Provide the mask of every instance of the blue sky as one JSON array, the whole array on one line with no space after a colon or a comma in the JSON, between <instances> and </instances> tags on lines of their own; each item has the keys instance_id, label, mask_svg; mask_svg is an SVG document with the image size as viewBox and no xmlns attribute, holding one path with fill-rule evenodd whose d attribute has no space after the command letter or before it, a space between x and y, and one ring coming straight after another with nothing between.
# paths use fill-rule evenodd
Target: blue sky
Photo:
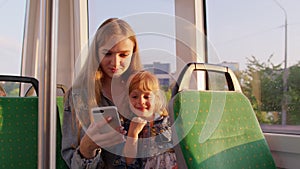
<instances>
[{"instance_id":1,"label":"blue sky","mask_svg":"<svg viewBox=\"0 0 300 169\"><path fill-rule=\"evenodd\" d=\"M0 0L0 19L1 23L0 30L0 72L2 74L12 74L16 75L20 74L20 68L21 62L20 57L21 53L23 33L24 21L25 15L24 17L25 11L26 1L21 0Z\"/></svg>"},{"instance_id":2,"label":"blue sky","mask_svg":"<svg viewBox=\"0 0 300 169\"><path fill-rule=\"evenodd\" d=\"M215 63L224 61L239 62L241 68L245 67L246 57L256 56L260 61L266 61L269 56L273 54L272 62L277 64L283 62L284 46L284 14L274 0L207 0L208 12L208 38L212 56L214 56L209 60ZM19 74L20 70L21 60L20 61L23 32L23 25L26 1L14 0L0 0L0 19L1 23L0 32L0 74ZM89 15L93 19L90 24L90 31L92 35L95 30L106 18L113 17L127 18L131 15L144 12L157 12L167 14L174 15L174 1L170 0L153 0L149 1L133 0L128 1L124 4L124 0L113 0L109 1L101 0L90 0L91 7L90 11L97 11ZM299 8L300 4L300 0L277 0L286 9L288 17L288 66L299 62L300 49L297 44L300 44L300 12ZM171 39L152 36L140 36L140 48L145 51L145 56L147 53L147 49L160 48L160 52L164 50L167 57L152 57L149 61L149 57L144 57L144 62L151 62L151 59L155 61L168 62L173 63L175 60L173 56L175 52L174 44ZM142 24L148 23L145 19ZM153 52L158 52L159 56L159 50Z\"/></svg>"},{"instance_id":3,"label":"blue sky","mask_svg":"<svg viewBox=\"0 0 300 169\"><path fill-rule=\"evenodd\" d=\"M175 69L175 64L176 59L175 54L175 44L174 39L162 36L158 33L165 32L169 32L173 38L175 33L174 24L174 17L175 10L174 4L172 0L155 0L147 1L135 0L126 1L125 5L122 0L110 0L110 3L104 3L103 5L104 0L90 0L89 6L90 8L89 14L90 20L90 31L91 37L102 22L108 18L113 17L121 18L127 21L133 28L135 32L140 35L137 36L142 60L142 64L149 64L158 61L162 63L172 63L171 66L172 71L176 70ZM145 13L156 13L146 19L143 15ZM161 18L167 19L169 24L163 23L158 23L164 20ZM147 30L155 32L153 34L146 34ZM160 31L154 31L161 24Z\"/></svg>"},{"instance_id":4,"label":"blue sky","mask_svg":"<svg viewBox=\"0 0 300 169\"><path fill-rule=\"evenodd\" d=\"M237 61L244 64L246 60L245 58L253 55L261 61L266 61L269 56L273 54L272 62L276 64L283 62L284 54L284 24L285 16L283 11L274 0L249 0L245 1L235 0L228 0L224 1L220 0L208 0L208 17L212 19L208 22L209 35L209 39L216 50L220 59L220 60ZM300 51L298 45L300 41L300 12L299 8L300 2L299 0L278 0L277 2L287 11L288 31L287 37L288 41L288 45L287 49L288 55L288 66L291 66L299 61ZM242 64L241 67L245 67Z\"/></svg>"},{"instance_id":5,"label":"blue sky","mask_svg":"<svg viewBox=\"0 0 300 169\"><path fill-rule=\"evenodd\" d=\"M219 63L224 61L235 62L239 62L241 70L246 67L246 59L255 56L260 62L267 62L268 56L273 55L271 62L275 64L283 63L284 59L284 22L285 16L282 10L274 0L212 0L207 0L208 40L210 48L210 62L215 63ZM141 4L139 0L130 1L125 5L118 0L111 1L112 4L121 4L123 5L100 4L102 1L93 0L91 1L97 4L92 6L95 8L92 18L97 18L98 23L91 23L91 32L96 29L101 22L110 16L123 17L141 12L159 12L174 15L174 5L172 0L166 0L146 1ZM287 12L288 30L287 38L289 43L287 49L288 57L287 62L289 67L299 61L300 50L297 45L300 41L300 11L298 8L300 5L300 0L276 0ZM174 50L174 46L163 46L165 43L160 43L160 47L169 51ZM141 48L148 47L150 39L145 42L142 38L141 43ZM175 62L170 57L168 62ZM139 8L135 8L136 4ZM100 5L103 10L100 10Z\"/></svg>"}]
</instances>

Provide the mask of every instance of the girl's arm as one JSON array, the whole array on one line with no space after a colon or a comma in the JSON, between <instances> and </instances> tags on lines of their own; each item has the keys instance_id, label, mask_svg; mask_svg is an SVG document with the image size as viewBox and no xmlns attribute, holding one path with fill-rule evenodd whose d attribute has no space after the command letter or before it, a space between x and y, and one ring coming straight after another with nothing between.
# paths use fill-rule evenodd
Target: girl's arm
<instances>
[{"instance_id":1,"label":"girl's arm","mask_svg":"<svg viewBox=\"0 0 300 169\"><path fill-rule=\"evenodd\" d=\"M134 117L130 123L129 129L126 142L124 147L123 152L125 156L126 162L128 165L133 163L135 158L136 158L138 145L138 136L140 132L141 132L143 128L147 123L147 121L139 117Z\"/></svg>"}]
</instances>

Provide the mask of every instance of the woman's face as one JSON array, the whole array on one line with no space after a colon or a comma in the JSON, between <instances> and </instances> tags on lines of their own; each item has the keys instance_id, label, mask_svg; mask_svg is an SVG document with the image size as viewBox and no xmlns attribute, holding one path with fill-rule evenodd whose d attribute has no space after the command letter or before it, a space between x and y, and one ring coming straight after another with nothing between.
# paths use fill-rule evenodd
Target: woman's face
<instances>
[{"instance_id":1,"label":"woman's face","mask_svg":"<svg viewBox=\"0 0 300 169\"><path fill-rule=\"evenodd\" d=\"M103 72L104 78L108 78L117 77L123 74L128 68L130 64L131 60L133 54L134 44L130 39L126 39L119 42L114 45L105 45L99 48L98 51L98 56L100 57L101 61L100 65Z\"/></svg>"},{"instance_id":2,"label":"woman's face","mask_svg":"<svg viewBox=\"0 0 300 169\"><path fill-rule=\"evenodd\" d=\"M154 112L153 113L155 96L154 93L151 91L142 91L138 89L135 89L134 91L133 89L129 95L130 107L134 114L145 119L146 120L150 121L153 120L153 116Z\"/></svg>"}]
</instances>

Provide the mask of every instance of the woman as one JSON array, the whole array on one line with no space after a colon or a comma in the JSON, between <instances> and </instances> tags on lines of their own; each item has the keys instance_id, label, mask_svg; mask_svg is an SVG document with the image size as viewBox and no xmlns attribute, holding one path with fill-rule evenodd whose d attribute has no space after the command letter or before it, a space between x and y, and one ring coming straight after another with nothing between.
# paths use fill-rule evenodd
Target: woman
<instances>
[{"instance_id":1,"label":"woman","mask_svg":"<svg viewBox=\"0 0 300 169\"><path fill-rule=\"evenodd\" d=\"M62 149L62 155L66 162L70 168L118 168L120 161L120 157L116 154L108 151L104 148L114 146L125 141L123 135L127 132L120 126L120 132L111 132L102 134L98 132L100 128L112 119L108 118L105 121L94 123L90 115L91 108L98 106L109 106L118 105L120 101L117 99L123 97L126 82L129 76L135 72L141 69L140 57L138 51L138 46L135 34L129 24L122 20L114 18L105 21L98 29L89 49L86 61L75 81L72 87L67 93L65 97L65 106L63 126Z\"/></svg>"}]
</instances>

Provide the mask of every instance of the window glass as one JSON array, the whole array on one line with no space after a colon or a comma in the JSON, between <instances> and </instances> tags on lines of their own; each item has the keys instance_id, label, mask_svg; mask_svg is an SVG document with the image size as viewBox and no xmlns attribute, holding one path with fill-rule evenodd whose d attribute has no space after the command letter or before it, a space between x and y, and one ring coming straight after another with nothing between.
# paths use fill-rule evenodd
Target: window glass
<instances>
[{"instance_id":1,"label":"window glass","mask_svg":"<svg viewBox=\"0 0 300 169\"><path fill-rule=\"evenodd\" d=\"M199 70L195 70L197 71L193 71L190 79L188 89L191 90L203 90L222 91L229 91L229 86L226 79L225 73L221 72L212 71L208 70L209 71ZM205 77L206 81L207 80L206 82L203 81ZM196 79L197 76L198 82Z\"/></svg>"},{"instance_id":2,"label":"window glass","mask_svg":"<svg viewBox=\"0 0 300 169\"><path fill-rule=\"evenodd\" d=\"M23 37L25 16L26 1L10 0L0 0L0 22L2 23L0 27L0 75L20 75L21 66L22 50ZM12 82L5 82L1 81L0 84L5 92L6 96L19 96L19 84Z\"/></svg>"},{"instance_id":3,"label":"window glass","mask_svg":"<svg viewBox=\"0 0 300 169\"><path fill-rule=\"evenodd\" d=\"M135 32L140 34L137 37L142 58L143 64L159 65L153 62L160 62L164 66L169 63L170 71L175 71L175 54L175 40L174 42L175 30L174 15L175 11L174 6L174 0L158 0L150 1L142 0L144 1L138 0L125 1L119 0L106 1L104 0L88 0L89 15L89 35L90 39L94 35L96 30L103 21L109 18L114 17L120 18L126 20L133 28ZM164 32L165 30L172 33L173 37L169 37L158 34L161 32L145 32L152 28L147 29L145 25L153 23L156 25L149 25L154 27L160 24L159 14L162 18L166 17L170 23L167 28L165 27L160 27ZM164 52L164 57L159 56ZM153 15L149 17L149 13L153 13Z\"/></svg>"},{"instance_id":4,"label":"window glass","mask_svg":"<svg viewBox=\"0 0 300 169\"><path fill-rule=\"evenodd\" d=\"M0 22L2 23L0 27L0 73L10 75L20 75L21 65L22 45L23 41L24 23L25 19L25 15L26 1L12 0L0 0Z\"/></svg>"},{"instance_id":5,"label":"window glass","mask_svg":"<svg viewBox=\"0 0 300 169\"><path fill-rule=\"evenodd\" d=\"M214 72L208 71L208 78L209 90L224 91L228 91L229 89L226 79L226 77L224 73Z\"/></svg>"},{"instance_id":6,"label":"window glass","mask_svg":"<svg viewBox=\"0 0 300 169\"><path fill-rule=\"evenodd\" d=\"M158 76L162 87L166 92L173 81L171 74L176 71L176 61L175 38L175 21L174 14L175 16L174 0L153 0L149 1L145 0L130 0L132 1L114 0L109 1L103 0L88 0L89 30L89 41L91 41L97 29L102 22L109 18L119 18L124 20L129 23L136 33L138 42L141 59L144 69L151 71Z\"/></svg>"},{"instance_id":7,"label":"window glass","mask_svg":"<svg viewBox=\"0 0 300 169\"><path fill-rule=\"evenodd\" d=\"M244 1L234 0L220 1L214 0L206 1L207 11L207 29L209 45L208 60L211 63L224 64L233 69L240 81L243 92L249 99L262 126L263 130L268 131L296 133L300 131L299 127L300 123L300 102L299 98L300 92L300 64L299 60L300 50L298 46L300 42L300 12L297 7L300 5L300 1L294 0L287 1L277 0L270 0L266 1L256 0L248 0Z\"/></svg>"}]
</instances>

